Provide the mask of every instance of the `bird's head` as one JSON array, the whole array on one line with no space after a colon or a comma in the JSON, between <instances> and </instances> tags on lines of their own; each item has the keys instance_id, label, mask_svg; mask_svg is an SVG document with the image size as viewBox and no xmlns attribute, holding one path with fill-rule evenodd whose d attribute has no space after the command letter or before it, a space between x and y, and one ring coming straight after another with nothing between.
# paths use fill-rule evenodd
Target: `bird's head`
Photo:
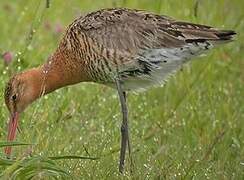
<instances>
[{"instance_id":1,"label":"bird's head","mask_svg":"<svg viewBox=\"0 0 244 180\"><path fill-rule=\"evenodd\" d=\"M20 113L24 111L28 105L38 98L38 93L41 92L36 89L39 85L37 85L41 83L36 78L36 73L34 73L30 71L26 72L14 75L9 81L6 86L5 91L4 98L5 96L5 103L9 111L10 115L9 125L8 132L8 136L7 140L9 141L13 141L15 139L17 126L18 126L18 121ZM8 155L11 153L11 148L9 147L5 149L5 151Z\"/></svg>"},{"instance_id":2,"label":"bird's head","mask_svg":"<svg viewBox=\"0 0 244 180\"><path fill-rule=\"evenodd\" d=\"M20 113L26 108L29 103L29 101L31 94L32 94L31 89L32 84L29 83L27 79L21 78L21 75L16 75L10 79L6 86L5 91L5 102L8 109L11 115L15 114L16 113Z\"/></svg>"}]
</instances>

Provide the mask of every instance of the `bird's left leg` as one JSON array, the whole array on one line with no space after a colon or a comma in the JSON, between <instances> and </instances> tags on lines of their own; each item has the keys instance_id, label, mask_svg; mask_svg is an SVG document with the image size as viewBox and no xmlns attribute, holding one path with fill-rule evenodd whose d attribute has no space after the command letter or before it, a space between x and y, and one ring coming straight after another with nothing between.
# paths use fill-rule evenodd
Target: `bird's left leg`
<instances>
[{"instance_id":1,"label":"bird's left leg","mask_svg":"<svg viewBox=\"0 0 244 180\"><path fill-rule=\"evenodd\" d=\"M132 163L131 152L131 150L129 138L128 119L128 110L126 102L126 92L122 90L121 85L121 83L119 79L116 79L116 84L118 92L121 105L121 107L123 118L121 128L121 133L122 137L121 142L120 157L119 172L122 173L123 173L124 168L124 164L126 151L127 144L128 145L129 155L129 157Z\"/></svg>"}]
</instances>

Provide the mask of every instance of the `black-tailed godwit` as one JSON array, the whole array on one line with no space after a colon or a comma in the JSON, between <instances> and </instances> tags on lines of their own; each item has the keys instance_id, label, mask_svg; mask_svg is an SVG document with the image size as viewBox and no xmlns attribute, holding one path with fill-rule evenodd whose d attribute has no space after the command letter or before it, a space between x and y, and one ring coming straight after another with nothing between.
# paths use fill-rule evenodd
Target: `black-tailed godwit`
<instances>
[{"instance_id":1,"label":"black-tailed godwit","mask_svg":"<svg viewBox=\"0 0 244 180\"><path fill-rule=\"evenodd\" d=\"M184 64L194 57L204 53L218 44L225 43L231 41L235 32L231 30L219 30L209 26L179 21L169 17L155 14L144 11L121 8L115 8L113 9L103 9L78 18L68 27L65 34L56 50L49 58L46 63L40 66L15 75L11 78L6 87L5 94L5 101L11 116L9 123L8 137L8 141L14 140L16 135L16 129L18 125L19 114L24 111L26 107L38 98L55 90L62 87L82 82L95 82L107 85L117 89L122 110L123 118L121 129L122 138L121 144L119 172L123 171L127 146L130 154L130 149L128 123L128 114L126 102L126 91L143 90L153 86L162 84L167 78ZM7 147L5 151L8 156L11 152L11 147Z\"/></svg>"}]
</instances>

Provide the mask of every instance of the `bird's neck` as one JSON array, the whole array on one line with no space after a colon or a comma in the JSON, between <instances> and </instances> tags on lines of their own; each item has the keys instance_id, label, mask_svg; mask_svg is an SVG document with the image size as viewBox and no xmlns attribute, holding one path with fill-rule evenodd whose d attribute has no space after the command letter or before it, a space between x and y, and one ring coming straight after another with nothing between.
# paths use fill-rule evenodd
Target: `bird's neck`
<instances>
[{"instance_id":1,"label":"bird's neck","mask_svg":"<svg viewBox=\"0 0 244 180\"><path fill-rule=\"evenodd\" d=\"M89 80L86 75L82 68L82 64L76 64L74 59L67 59L60 53L56 52L50 57L46 63L39 67L28 70L26 73L31 81L31 83L33 86L33 98L36 99L43 95L44 95L63 87L66 86L78 83L80 82L89 81Z\"/></svg>"}]
</instances>

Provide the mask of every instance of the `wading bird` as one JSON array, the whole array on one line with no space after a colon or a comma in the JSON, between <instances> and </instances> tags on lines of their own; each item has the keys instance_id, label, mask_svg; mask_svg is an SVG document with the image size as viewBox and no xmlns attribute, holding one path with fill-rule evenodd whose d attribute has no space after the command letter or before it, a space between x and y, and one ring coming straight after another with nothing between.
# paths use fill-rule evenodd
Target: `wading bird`
<instances>
[{"instance_id":1,"label":"wading bird","mask_svg":"<svg viewBox=\"0 0 244 180\"><path fill-rule=\"evenodd\" d=\"M123 173L126 150L128 146L129 156L131 152L130 148L128 124L128 115L126 101L126 91L143 90L156 85L162 84L167 78L184 64L194 57L204 53L216 45L229 42L236 33L230 30L219 30L209 26L179 21L163 15L159 15L140 10L135 10L123 8L115 8L113 9L105 9L99 10L78 18L68 27L56 51L48 58L47 62L40 66L20 73L13 76L7 84L5 92L5 101L11 116L9 123L8 135L7 140L11 141L15 139L18 124L19 114L25 110L27 106L40 97L62 87L82 82L95 82L107 85L117 89L121 106L123 118L121 128L122 137L121 142L119 171ZM11 147L7 147L5 151L8 156L11 154Z\"/></svg>"}]
</instances>

